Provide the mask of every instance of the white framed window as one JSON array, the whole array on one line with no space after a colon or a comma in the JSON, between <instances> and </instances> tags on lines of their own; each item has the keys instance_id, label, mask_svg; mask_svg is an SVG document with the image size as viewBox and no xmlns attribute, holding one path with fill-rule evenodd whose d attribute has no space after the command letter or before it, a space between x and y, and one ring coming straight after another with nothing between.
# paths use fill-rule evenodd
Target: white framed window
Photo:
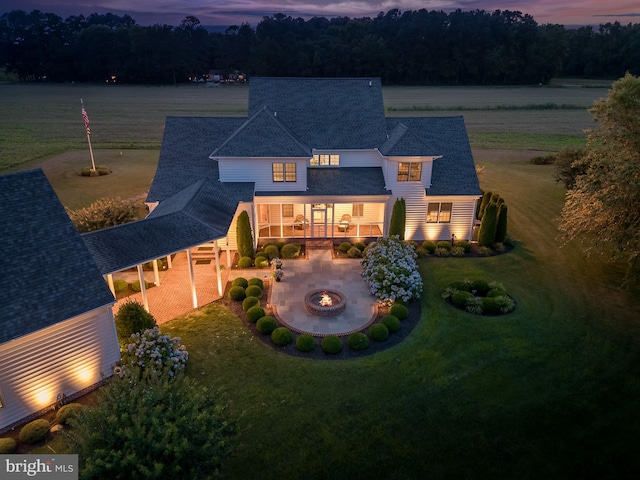
<instances>
[{"instance_id":1,"label":"white framed window","mask_svg":"<svg viewBox=\"0 0 640 480\"><path fill-rule=\"evenodd\" d=\"M282 204L282 214L284 218L292 218L294 215L294 205L292 204Z\"/></svg>"},{"instance_id":2,"label":"white framed window","mask_svg":"<svg viewBox=\"0 0 640 480\"><path fill-rule=\"evenodd\" d=\"M398 175L397 179L400 183L400 181L421 181L422 162L400 162L398 165Z\"/></svg>"},{"instance_id":3,"label":"white framed window","mask_svg":"<svg viewBox=\"0 0 640 480\"><path fill-rule=\"evenodd\" d=\"M296 182L296 163L272 163L272 182Z\"/></svg>"},{"instance_id":4,"label":"white framed window","mask_svg":"<svg viewBox=\"0 0 640 480\"><path fill-rule=\"evenodd\" d=\"M451 220L452 204L451 202L444 202L440 203L429 203L427 207L427 215L426 219L427 223L450 223Z\"/></svg>"},{"instance_id":5,"label":"white framed window","mask_svg":"<svg viewBox=\"0 0 640 480\"><path fill-rule=\"evenodd\" d=\"M310 161L310 166L339 166L340 162L340 154L314 154Z\"/></svg>"}]
</instances>

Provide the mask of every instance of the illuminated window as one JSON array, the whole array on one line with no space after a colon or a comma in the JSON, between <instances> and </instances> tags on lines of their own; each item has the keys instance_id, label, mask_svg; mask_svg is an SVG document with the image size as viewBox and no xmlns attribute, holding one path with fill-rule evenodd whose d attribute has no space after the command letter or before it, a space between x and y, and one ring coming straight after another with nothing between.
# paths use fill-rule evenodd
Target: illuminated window
<instances>
[{"instance_id":1,"label":"illuminated window","mask_svg":"<svg viewBox=\"0 0 640 480\"><path fill-rule=\"evenodd\" d=\"M352 204L352 216L359 217L363 216L364 214L364 204L362 203L356 203Z\"/></svg>"},{"instance_id":2,"label":"illuminated window","mask_svg":"<svg viewBox=\"0 0 640 480\"><path fill-rule=\"evenodd\" d=\"M285 166L285 181L288 182L295 182L296 180L296 164L294 163L286 163Z\"/></svg>"},{"instance_id":3,"label":"illuminated window","mask_svg":"<svg viewBox=\"0 0 640 480\"><path fill-rule=\"evenodd\" d=\"M284 180L284 164L282 163L273 163L272 166L272 178L274 182L283 182Z\"/></svg>"},{"instance_id":4,"label":"illuminated window","mask_svg":"<svg viewBox=\"0 0 640 480\"><path fill-rule=\"evenodd\" d=\"M340 156L337 154L315 154L310 161L310 166L339 166L340 162Z\"/></svg>"},{"instance_id":5,"label":"illuminated window","mask_svg":"<svg viewBox=\"0 0 640 480\"><path fill-rule=\"evenodd\" d=\"M272 178L273 182L296 182L296 163L272 163Z\"/></svg>"},{"instance_id":6,"label":"illuminated window","mask_svg":"<svg viewBox=\"0 0 640 480\"><path fill-rule=\"evenodd\" d=\"M398 181L421 181L421 171L422 163L408 162L400 162L398 165Z\"/></svg>"},{"instance_id":7,"label":"illuminated window","mask_svg":"<svg viewBox=\"0 0 640 480\"><path fill-rule=\"evenodd\" d=\"M451 219L452 203L448 202L442 203L429 203L427 207L427 217L426 219L427 223L450 223Z\"/></svg>"},{"instance_id":8,"label":"illuminated window","mask_svg":"<svg viewBox=\"0 0 640 480\"><path fill-rule=\"evenodd\" d=\"M282 207L282 211L283 217L293 217L294 215L294 208L293 204L283 204Z\"/></svg>"}]
</instances>

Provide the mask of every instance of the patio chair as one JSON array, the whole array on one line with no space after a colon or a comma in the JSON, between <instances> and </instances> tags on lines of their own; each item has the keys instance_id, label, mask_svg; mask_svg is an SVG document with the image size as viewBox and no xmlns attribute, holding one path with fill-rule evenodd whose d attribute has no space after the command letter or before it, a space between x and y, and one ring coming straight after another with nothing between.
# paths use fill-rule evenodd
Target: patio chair
<instances>
[{"instance_id":1,"label":"patio chair","mask_svg":"<svg viewBox=\"0 0 640 480\"><path fill-rule=\"evenodd\" d=\"M296 216L293 224L295 229L301 229L305 228L309 225L309 221L301 214L300 214Z\"/></svg>"},{"instance_id":2,"label":"patio chair","mask_svg":"<svg viewBox=\"0 0 640 480\"><path fill-rule=\"evenodd\" d=\"M350 226L351 224L351 216L348 214L343 214L341 218L340 222L337 227L339 231L346 232Z\"/></svg>"}]
</instances>

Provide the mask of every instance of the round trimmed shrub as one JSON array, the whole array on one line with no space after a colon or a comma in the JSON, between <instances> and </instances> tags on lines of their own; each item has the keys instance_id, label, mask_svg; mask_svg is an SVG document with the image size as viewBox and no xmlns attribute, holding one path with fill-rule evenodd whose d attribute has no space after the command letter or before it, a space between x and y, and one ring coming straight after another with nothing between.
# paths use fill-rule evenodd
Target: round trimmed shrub
<instances>
[{"instance_id":1,"label":"round trimmed shrub","mask_svg":"<svg viewBox=\"0 0 640 480\"><path fill-rule=\"evenodd\" d=\"M389 331L390 333L394 333L400 330L401 326L400 325L400 320L396 317L392 315L386 315L381 319L381 323L385 325Z\"/></svg>"},{"instance_id":2,"label":"round trimmed shrub","mask_svg":"<svg viewBox=\"0 0 640 480\"><path fill-rule=\"evenodd\" d=\"M280 251L282 248L282 247L286 245L286 242L282 241L280 241L276 243L276 245Z\"/></svg>"},{"instance_id":3,"label":"round trimmed shrub","mask_svg":"<svg viewBox=\"0 0 640 480\"><path fill-rule=\"evenodd\" d=\"M268 268L269 266L269 260L267 257L263 256L256 256L255 261L255 266L258 268Z\"/></svg>"},{"instance_id":4,"label":"round trimmed shrub","mask_svg":"<svg viewBox=\"0 0 640 480\"><path fill-rule=\"evenodd\" d=\"M369 329L369 336L374 340L380 342L387 340L389 336L389 330L385 324L381 323L371 325Z\"/></svg>"},{"instance_id":5,"label":"round trimmed shrub","mask_svg":"<svg viewBox=\"0 0 640 480\"><path fill-rule=\"evenodd\" d=\"M122 292L128 289L128 284L125 280L121 279L118 279L113 282L115 292L117 293Z\"/></svg>"},{"instance_id":6,"label":"round trimmed shrub","mask_svg":"<svg viewBox=\"0 0 640 480\"><path fill-rule=\"evenodd\" d=\"M339 247L338 247L341 252L346 253L352 248L352 246L350 242L343 242L341 243L340 243Z\"/></svg>"},{"instance_id":7,"label":"round trimmed shrub","mask_svg":"<svg viewBox=\"0 0 640 480\"><path fill-rule=\"evenodd\" d=\"M156 319L148 312L147 312L142 304L136 301L127 300L119 309L115 317L115 324L118 337L121 342L126 342L132 334L139 333L156 326Z\"/></svg>"},{"instance_id":8,"label":"round trimmed shrub","mask_svg":"<svg viewBox=\"0 0 640 480\"><path fill-rule=\"evenodd\" d=\"M364 252L366 245L362 242L357 242L353 245L357 248L362 252Z\"/></svg>"},{"instance_id":9,"label":"round trimmed shrub","mask_svg":"<svg viewBox=\"0 0 640 480\"><path fill-rule=\"evenodd\" d=\"M248 286L255 285L261 288L262 289L264 289L264 284L262 279L258 278L252 278L248 280Z\"/></svg>"},{"instance_id":10,"label":"round trimmed shrub","mask_svg":"<svg viewBox=\"0 0 640 480\"><path fill-rule=\"evenodd\" d=\"M255 306L259 306L261 301L257 298L253 296L248 296L243 300L242 304L242 308L245 312L251 308Z\"/></svg>"},{"instance_id":11,"label":"round trimmed shrub","mask_svg":"<svg viewBox=\"0 0 640 480\"><path fill-rule=\"evenodd\" d=\"M277 327L271 334L271 339L274 344L278 346L285 346L289 344L293 341L293 336L291 330L285 327Z\"/></svg>"},{"instance_id":12,"label":"round trimmed shrub","mask_svg":"<svg viewBox=\"0 0 640 480\"><path fill-rule=\"evenodd\" d=\"M478 296L485 296L491 289L489 283L483 280L474 280L471 284L471 291L475 290L476 291Z\"/></svg>"},{"instance_id":13,"label":"round trimmed shrub","mask_svg":"<svg viewBox=\"0 0 640 480\"><path fill-rule=\"evenodd\" d=\"M505 295L507 293L501 288L494 288L488 291L486 295L488 297L496 297Z\"/></svg>"},{"instance_id":14,"label":"round trimmed shrub","mask_svg":"<svg viewBox=\"0 0 640 480\"><path fill-rule=\"evenodd\" d=\"M147 270L153 270L153 261L151 261L144 264L143 268ZM158 269L162 269L163 265L163 264L162 260L158 259L157 260Z\"/></svg>"},{"instance_id":15,"label":"round trimmed shrub","mask_svg":"<svg viewBox=\"0 0 640 480\"><path fill-rule=\"evenodd\" d=\"M33 444L44 441L50 426L49 422L44 419L39 419L28 423L19 431L19 442L26 444Z\"/></svg>"},{"instance_id":16,"label":"round trimmed shrub","mask_svg":"<svg viewBox=\"0 0 640 480\"><path fill-rule=\"evenodd\" d=\"M456 257L464 257L466 254L463 247L460 247L456 245L457 246L452 247L451 252L451 256Z\"/></svg>"},{"instance_id":17,"label":"round trimmed shrub","mask_svg":"<svg viewBox=\"0 0 640 480\"><path fill-rule=\"evenodd\" d=\"M131 289L135 292L140 292L141 290L141 285L140 280L135 280L131 285ZM150 283L145 281L145 287L148 288L153 284Z\"/></svg>"},{"instance_id":18,"label":"round trimmed shrub","mask_svg":"<svg viewBox=\"0 0 640 480\"><path fill-rule=\"evenodd\" d=\"M264 246L262 253L267 256L269 260L271 260L276 257L280 257L280 252L278 247L276 245L272 244L265 247Z\"/></svg>"},{"instance_id":19,"label":"round trimmed shrub","mask_svg":"<svg viewBox=\"0 0 640 480\"><path fill-rule=\"evenodd\" d=\"M72 416L76 415L84 408L81 404L77 403L70 403L63 406L56 412L56 421L60 424L64 425L68 425L68 421Z\"/></svg>"},{"instance_id":20,"label":"round trimmed shrub","mask_svg":"<svg viewBox=\"0 0 640 480\"><path fill-rule=\"evenodd\" d=\"M436 248L447 249L445 250L450 251L452 246L451 247L451 243L448 241L443 241L438 241L436 244Z\"/></svg>"},{"instance_id":21,"label":"round trimmed shrub","mask_svg":"<svg viewBox=\"0 0 640 480\"><path fill-rule=\"evenodd\" d=\"M296 340L296 347L298 351L303 352L309 352L315 349L316 345L316 340L312 335L308 334L300 334Z\"/></svg>"},{"instance_id":22,"label":"round trimmed shrub","mask_svg":"<svg viewBox=\"0 0 640 480\"><path fill-rule=\"evenodd\" d=\"M256 323L256 327L257 331L263 334L271 334L278 326L277 320L271 316L264 316L260 318Z\"/></svg>"},{"instance_id":23,"label":"round trimmed shrub","mask_svg":"<svg viewBox=\"0 0 640 480\"><path fill-rule=\"evenodd\" d=\"M416 241L410 240L406 242L413 247L414 251L416 251L420 246Z\"/></svg>"},{"instance_id":24,"label":"round trimmed shrub","mask_svg":"<svg viewBox=\"0 0 640 480\"><path fill-rule=\"evenodd\" d=\"M429 253L429 254L433 254L435 251L437 247L435 243L431 241L424 241L422 245L422 249L423 249Z\"/></svg>"},{"instance_id":25,"label":"round trimmed shrub","mask_svg":"<svg viewBox=\"0 0 640 480\"><path fill-rule=\"evenodd\" d=\"M242 277L238 277L232 281L232 287L239 286L243 288L246 289L248 285L248 280Z\"/></svg>"},{"instance_id":26,"label":"round trimmed shrub","mask_svg":"<svg viewBox=\"0 0 640 480\"><path fill-rule=\"evenodd\" d=\"M232 286L229 290L228 295L231 300L238 301L243 301L246 297L245 290L243 287L239 286Z\"/></svg>"},{"instance_id":27,"label":"round trimmed shrub","mask_svg":"<svg viewBox=\"0 0 640 480\"><path fill-rule=\"evenodd\" d=\"M252 266L253 262L251 258L252 257L244 256L239 259L238 263L238 267L241 268L249 268Z\"/></svg>"},{"instance_id":28,"label":"round trimmed shrub","mask_svg":"<svg viewBox=\"0 0 640 480\"><path fill-rule=\"evenodd\" d=\"M456 291L451 297L452 303L458 307L462 308L466 307L468 301L474 299L474 295L469 292L463 291Z\"/></svg>"},{"instance_id":29,"label":"round trimmed shrub","mask_svg":"<svg viewBox=\"0 0 640 480\"><path fill-rule=\"evenodd\" d=\"M463 249L465 253L469 253L471 250L471 244L467 241L462 240L455 243L455 246L463 248Z\"/></svg>"},{"instance_id":30,"label":"round trimmed shrub","mask_svg":"<svg viewBox=\"0 0 640 480\"><path fill-rule=\"evenodd\" d=\"M451 254L451 250L449 249L437 247L434 253L435 256L440 257L449 257Z\"/></svg>"},{"instance_id":31,"label":"round trimmed shrub","mask_svg":"<svg viewBox=\"0 0 640 480\"><path fill-rule=\"evenodd\" d=\"M482 305L484 313L493 314L500 314L500 305L496 297L487 297L482 298Z\"/></svg>"},{"instance_id":32,"label":"round trimmed shrub","mask_svg":"<svg viewBox=\"0 0 640 480\"><path fill-rule=\"evenodd\" d=\"M250 308L246 311L246 315L247 321L251 323L255 323L261 318L265 316L265 312L263 308L257 305Z\"/></svg>"},{"instance_id":33,"label":"round trimmed shrub","mask_svg":"<svg viewBox=\"0 0 640 480\"><path fill-rule=\"evenodd\" d=\"M17 448L17 443L15 439L11 438L0 438L0 454L9 454L14 453Z\"/></svg>"},{"instance_id":34,"label":"round trimmed shrub","mask_svg":"<svg viewBox=\"0 0 640 480\"><path fill-rule=\"evenodd\" d=\"M389 315L391 315L399 319L400 320L404 320L408 318L409 314L409 310L406 306L399 303L395 303L390 307L389 311Z\"/></svg>"},{"instance_id":35,"label":"round trimmed shrub","mask_svg":"<svg viewBox=\"0 0 640 480\"><path fill-rule=\"evenodd\" d=\"M321 343L321 347L324 353L331 354L336 354L342 351L343 346L342 341L339 337L331 335L332 336L327 336L322 339Z\"/></svg>"},{"instance_id":36,"label":"round trimmed shrub","mask_svg":"<svg viewBox=\"0 0 640 480\"><path fill-rule=\"evenodd\" d=\"M348 336L347 343L349 348L353 350L360 351L367 349L369 345L369 338L364 333L360 332L355 332Z\"/></svg>"},{"instance_id":37,"label":"round trimmed shrub","mask_svg":"<svg viewBox=\"0 0 640 480\"><path fill-rule=\"evenodd\" d=\"M348 257L351 258L362 258L363 255L361 250L354 246L355 247L352 247L346 252Z\"/></svg>"},{"instance_id":38,"label":"round trimmed shrub","mask_svg":"<svg viewBox=\"0 0 640 480\"><path fill-rule=\"evenodd\" d=\"M281 249L281 257L284 259L290 259L297 258L300 254L301 249L301 245L297 243L286 243Z\"/></svg>"},{"instance_id":39,"label":"round trimmed shrub","mask_svg":"<svg viewBox=\"0 0 640 480\"><path fill-rule=\"evenodd\" d=\"M261 298L263 294L263 289L256 285L249 285L245 290L245 295L248 297L252 297Z\"/></svg>"}]
</instances>

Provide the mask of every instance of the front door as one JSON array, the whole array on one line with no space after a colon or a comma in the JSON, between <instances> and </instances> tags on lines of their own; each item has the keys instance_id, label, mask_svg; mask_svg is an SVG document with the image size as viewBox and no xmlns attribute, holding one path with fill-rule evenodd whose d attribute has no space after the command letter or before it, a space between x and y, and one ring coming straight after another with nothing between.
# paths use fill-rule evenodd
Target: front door
<instances>
[{"instance_id":1,"label":"front door","mask_svg":"<svg viewBox=\"0 0 640 480\"><path fill-rule=\"evenodd\" d=\"M313 238L323 238L327 236L327 208L326 204L312 204L312 213L311 236Z\"/></svg>"}]
</instances>

